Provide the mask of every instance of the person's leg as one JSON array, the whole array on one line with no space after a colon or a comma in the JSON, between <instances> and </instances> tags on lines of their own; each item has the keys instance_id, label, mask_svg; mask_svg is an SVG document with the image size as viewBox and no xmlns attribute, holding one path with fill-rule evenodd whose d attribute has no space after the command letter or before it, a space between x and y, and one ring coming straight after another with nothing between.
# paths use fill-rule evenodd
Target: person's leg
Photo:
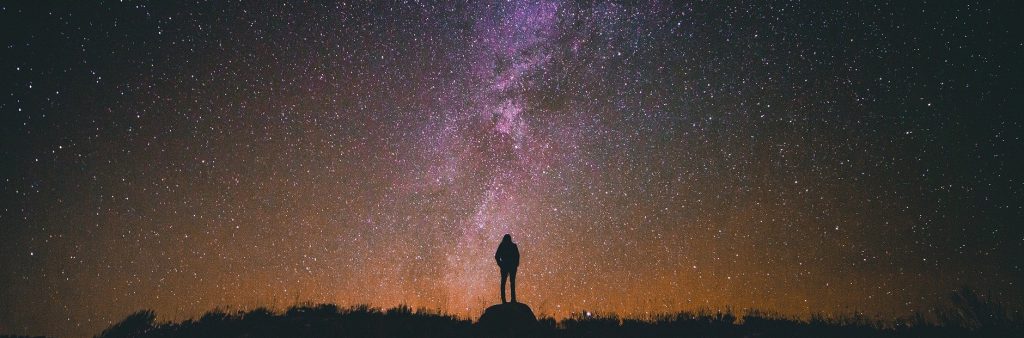
<instances>
[{"instance_id":1,"label":"person's leg","mask_svg":"<svg viewBox=\"0 0 1024 338\"><path fill-rule=\"evenodd\" d=\"M505 270L501 270L501 300L503 304L507 302L506 300L505 291L506 280L509 274L509 272Z\"/></svg>"},{"instance_id":2,"label":"person's leg","mask_svg":"<svg viewBox=\"0 0 1024 338\"><path fill-rule=\"evenodd\" d=\"M512 270L508 273L510 273L511 282L510 286L511 292L511 300L514 304L515 303L517 302L516 297L516 270Z\"/></svg>"}]
</instances>

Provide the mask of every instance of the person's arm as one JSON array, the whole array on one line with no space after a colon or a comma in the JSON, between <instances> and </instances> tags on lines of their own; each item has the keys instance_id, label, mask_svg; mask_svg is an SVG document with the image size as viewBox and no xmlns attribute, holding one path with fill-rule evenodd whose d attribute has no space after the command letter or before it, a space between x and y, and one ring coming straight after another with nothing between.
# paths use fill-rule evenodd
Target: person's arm
<instances>
[{"instance_id":1,"label":"person's arm","mask_svg":"<svg viewBox=\"0 0 1024 338\"><path fill-rule=\"evenodd\" d=\"M512 261L514 261L517 267L520 259L520 252L517 245L512 247Z\"/></svg>"},{"instance_id":2,"label":"person's arm","mask_svg":"<svg viewBox=\"0 0 1024 338\"><path fill-rule=\"evenodd\" d=\"M497 264L500 265L501 263L500 255L501 251L501 247L500 244L497 250L496 249L495 255L494 257Z\"/></svg>"}]
</instances>

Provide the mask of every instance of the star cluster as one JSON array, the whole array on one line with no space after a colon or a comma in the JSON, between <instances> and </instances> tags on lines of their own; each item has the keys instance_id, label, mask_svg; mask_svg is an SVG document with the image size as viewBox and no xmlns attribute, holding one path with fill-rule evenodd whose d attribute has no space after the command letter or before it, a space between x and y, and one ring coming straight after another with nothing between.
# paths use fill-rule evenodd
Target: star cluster
<instances>
[{"instance_id":1,"label":"star cluster","mask_svg":"<svg viewBox=\"0 0 1024 338\"><path fill-rule=\"evenodd\" d=\"M584 310L632 316L703 308L766 309L793 316L862 312L891 317L930 312L948 292L966 284L987 291L1012 305L1021 305L1024 187L1021 180L1023 46L1015 9L972 0L955 4L792 2L748 3L655 1L631 2L508 1L452 2L267 3L223 1L188 5L155 1L50 4L2 3L0 196L0 333L87 336L141 308L153 308L162 319L190 318L213 308L285 307L303 301L382 306L405 304L473 317L498 299L498 270L491 257L502 235L510 232L522 251L518 297L542 314L560 317Z\"/></svg>"}]
</instances>

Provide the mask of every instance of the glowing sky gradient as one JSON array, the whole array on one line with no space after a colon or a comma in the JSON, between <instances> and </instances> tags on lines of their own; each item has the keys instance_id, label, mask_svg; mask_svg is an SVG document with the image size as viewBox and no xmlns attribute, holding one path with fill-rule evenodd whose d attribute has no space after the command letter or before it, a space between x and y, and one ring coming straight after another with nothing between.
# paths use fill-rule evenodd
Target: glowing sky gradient
<instances>
[{"instance_id":1,"label":"glowing sky gradient","mask_svg":"<svg viewBox=\"0 0 1024 338\"><path fill-rule=\"evenodd\" d=\"M1013 27L1020 10L971 1L953 5L798 3L743 4L665 1L632 4L513 0L500 2L332 4L292 2L276 5L228 2L186 5L150 1L94 4L2 4L0 194L0 333L88 336L142 308L154 309L161 320L193 317L213 308L285 307L303 301L392 306L403 303L473 317L498 300L499 273L492 256L503 234L511 233L522 253L517 295L538 313L559 317L584 310L632 315L703 308L767 309L790 315L860 311L891 317L931 311L952 290L965 285L988 291L1012 305L1022 305L1024 215L1021 32Z\"/></svg>"}]
</instances>

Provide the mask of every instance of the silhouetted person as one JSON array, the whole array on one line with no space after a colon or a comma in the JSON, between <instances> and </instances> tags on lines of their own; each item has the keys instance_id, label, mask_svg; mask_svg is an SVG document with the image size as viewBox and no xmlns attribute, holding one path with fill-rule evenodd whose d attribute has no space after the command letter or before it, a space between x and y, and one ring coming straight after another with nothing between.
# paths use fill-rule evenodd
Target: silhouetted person
<instances>
[{"instance_id":1,"label":"silhouetted person","mask_svg":"<svg viewBox=\"0 0 1024 338\"><path fill-rule=\"evenodd\" d=\"M506 279L511 276L511 283L510 287L511 293L511 302L516 303L516 274L520 257L518 248L516 244L512 242L510 234L505 234L495 254L495 258L501 272L501 295L502 303L506 303L505 290Z\"/></svg>"}]
</instances>

